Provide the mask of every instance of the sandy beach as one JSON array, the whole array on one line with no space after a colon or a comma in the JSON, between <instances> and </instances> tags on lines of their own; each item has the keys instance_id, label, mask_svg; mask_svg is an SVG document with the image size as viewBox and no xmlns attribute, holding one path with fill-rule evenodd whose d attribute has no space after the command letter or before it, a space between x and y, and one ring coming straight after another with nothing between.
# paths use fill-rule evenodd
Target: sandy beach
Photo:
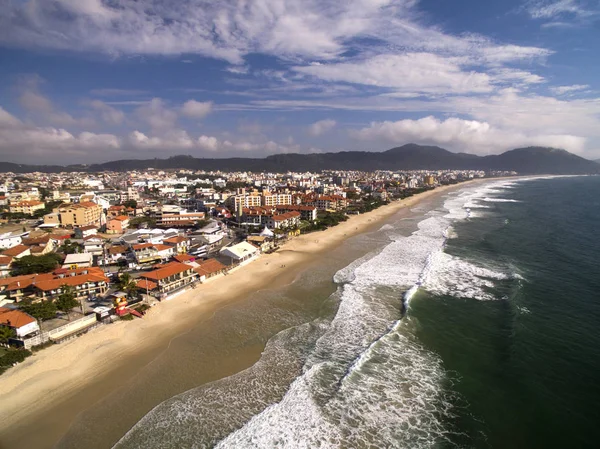
<instances>
[{"instance_id":1,"label":"sandy beach","mask_svg":"<svg viewBox=\"0 0 600 449\"><path fill-rule=\"evenodd\" d=\"M261 256L250 264L184 293L151 309L144 318L100 327L84 336L40 351L0 377L0 393L2 400L0 411L0 448L22 447L53 447L67 430L75 417L120 385L118 379L129 378L168 348L174 338L188 331L199 322L209 319L215 311L258 290L268 289L289 284L312 262L322 253L336 247L349 237L366 231L404 208L412 207L422 200L447 193L451 189L465 187L465 183L458 186L441 187L401 201L397 201L366 214L355 216L335 227L323 231L300 236L290 240L277 252ZM246 366L254 362L259 352L239 363ZM114 376L115 383L98 381L107 376ZM55 420L46 418L63 405ZM233 373L244 366L231 366ZM43 415L46 419L36 420Z\"/></svg>"}]
</instances>

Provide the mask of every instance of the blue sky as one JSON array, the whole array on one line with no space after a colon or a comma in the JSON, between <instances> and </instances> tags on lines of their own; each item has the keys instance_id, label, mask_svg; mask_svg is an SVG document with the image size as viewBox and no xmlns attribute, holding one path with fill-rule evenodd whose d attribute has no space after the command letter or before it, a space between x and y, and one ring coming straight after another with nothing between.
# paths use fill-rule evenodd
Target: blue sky
<instances>
[{"instance_id":1,"label":"blue sky","mask_svg":"<svg viewBox=\"0 0 600 449\"><path fill-rule=\"evenodd\" d=\"M471 0L233 0L220 2L197 0L0 0L0 160L24 163L90 163L125 158L148 158L187 154L200 157L259 156L278 153L353 150L380 151L410 142L439 145L453 151L492 154L521 146L536 145L560 147L589 158L600 158L600 0L507 0L490 2Z\"/></svg>"}]
</instances>

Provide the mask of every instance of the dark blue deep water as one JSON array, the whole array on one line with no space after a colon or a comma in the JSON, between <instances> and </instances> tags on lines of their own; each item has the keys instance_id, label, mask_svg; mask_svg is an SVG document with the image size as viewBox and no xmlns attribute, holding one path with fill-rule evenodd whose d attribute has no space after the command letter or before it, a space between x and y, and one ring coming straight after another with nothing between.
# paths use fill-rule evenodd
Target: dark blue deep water
<instances>
[{"instance_id":1,"label":"dark blue deep water","mask_svg":"<svg viewBox=\"0 0 600 449\"><path fill-rule=\"evenodd\" d=\"M456 393L454 414L446 420L453 431L450 442L467 447L516 448L600 448L600 177L572 177L535 180L515 183L495 193L496 198L515 201L477 201L486 208L474 209L473 217L455 223L456 238L447 240L445 253L478 266L513 272L508 279L495 281L485 288L490 300L476 300L458 295L433 294L422 288L411 302L409 314L420 323L416 335L426 347L439 355L453 380L452 388Z\"/></svg>"}]
</instances>

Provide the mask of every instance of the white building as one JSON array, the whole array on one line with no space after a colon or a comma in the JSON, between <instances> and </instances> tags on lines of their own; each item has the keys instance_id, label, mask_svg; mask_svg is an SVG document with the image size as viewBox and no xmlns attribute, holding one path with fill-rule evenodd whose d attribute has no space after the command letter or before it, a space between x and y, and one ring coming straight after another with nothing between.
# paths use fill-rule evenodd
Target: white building
<instances>
[{"instance_id":1,"label":"white building","mask_svg":"<svg viewBox=\"0 0 600 449\"><path fill-rule=\"evenodd\" d=\"M235 245L229 246L222 249L220 251L221 254L232 259L232 261L240 263L248 260L259 254L259 249L253 245L247 242L242 242Z\"/></svg>"}]
</instances>

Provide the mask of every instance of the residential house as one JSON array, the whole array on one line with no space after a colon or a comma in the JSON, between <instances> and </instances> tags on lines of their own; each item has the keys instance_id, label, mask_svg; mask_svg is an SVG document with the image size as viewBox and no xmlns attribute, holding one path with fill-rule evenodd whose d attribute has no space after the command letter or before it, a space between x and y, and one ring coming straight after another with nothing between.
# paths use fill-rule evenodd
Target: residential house
<instances>
[{"instance_id":1,"label":"residential house","mask_svg":"<svg viewBox=\"0 0 600 449\"><path fill-rule=\"evenodd\" d=\"M103 254L104 246L104 240L101 236L97 235L91 235L83 238L84 253L88 253L94 256L100 256Z\"/></svg>"},{"instance_id":2,"label":"residential house","mask_svg":"<svg viewBox=\"0 0 600 449\"><path fill-rule=\"evenodd\" d=\"M160 293L165 294L175 291L188 286L198 279L198 274L195 272L193 267L187 264L176 262L171 262L160 265L154 270L140 275L141 278L154 283L157 285L157 289Z\"/></svg>"},{"instance_id":3,"label":"residential house","mask_svg":"<svg viewBox=\"0 0 600 449\"><path fill-rule=\"evenodd\" d=\"M193 270L199 275L201 281L217 276L226 272L228 268L224 264L213 258L211 258L206 260L197 262L197 266Z\"/></svg>"},{"instance_id":4,"label":"residential house","mask_svg":"<svg viewBox=\"0 0 600 449\"><path fill-rule=\"evenodd\" d=\"M10 256L8 256L0 255L0 278L2 278L6 277L10 275L12 260L14 259Z\"/></svg>"},{"instance_id":5,"label":"residential house","mask_svg":"<svg viewBox=\"0 0 600 449\"><path fill-rule=\"evenodd\" d=\"M129 226L129 217L122 215L109 219L107 223L107 233L123 233Z\"/></svg>"},{"instance_id":6,"label":"residential house","mask_svg":"<svg viewBox=\"0 0 600 449\"><path fill-rule=\"evenodd\" d=\"M78 227L74 229L74 234L75 238L82 239L94 235L96 235L98 231L98 226L92 225L88 225L84 226Z\"/></svg>"},{"instance_id":7,"label":"residential house","mask_svg":"<svg viewBox=\"0 0 600 449\"><path fill-rule=\"evenodd\" d=\"M155 244L151 243L143 243L139 244L135 244L131 246L133 253L138 264L145 263L160 261L161 260L161 256L158 251Z\"/></svg>"},{"instance_id":8,"label":"residential house","mask_svg":"<svg viewBox=\"0 0 600 449\"><path fill-rule=\"evenodd\" d=\"M14 258L15 259L30 255L31 255L31 251L30 248L31 247L21 244L5 250L1 253L1 254L5 256L9 256Z\"/></svg>"},{"instance_id":9,"label":"residential house","mask_svg":"<svg viewBox=\"0 0 600 449\"><path fill-rule=\"evenodd\" d=\"M107 253L107 259L106 263L111 264L115 264L124 259L126 259L127 254L129 251L129 247L125 245L114 245L109 247Z\"/></svg>"},{"instance_id":10,"label":"residential house","mask_svg":"<svg viewBox=\"0 0 600 449\"><path fill-rule=\"evenodd\" d=\"M74 269L90 267L93 265L93 258L92 254L88 253L77 253L73 254L68 254L63 262L62 269Z\"/></svg>"},{"instance_id":11,"label":"residential house","mask_svg":"<svg viewBox=\"0 0 600 449\"><path fill-rule=\"evenodd\" d=\"M8 327L15 330L17 338L21 338L40 331L37 320L25 312L19 310L0 307L0 326Z\"/></svg>"},{"instance_id":12,"label":"residential house","mask_svg":"<svg viewBox=\"0 0 600 449\"><path fill-rule=\"evenodd\" d=\"M23 244L30 247L31 255L42 255L47 254L55 250L57 244L57 240L53 239L50 234L45 234L38 237L29 237L23 239Z\"/></svg>"},{"instance_id":13,"label":"residential house","mask_svg":"<svg viewBox=\"0 0 600 449\"><path fill-rule=\"evenodd\" d=\"M187 252L189 247L190 242L188 238L183 236L176 236L174 237L163 239L163 243L174 247L177 254L183 254Z\"/></svg>"}]
</instances>

